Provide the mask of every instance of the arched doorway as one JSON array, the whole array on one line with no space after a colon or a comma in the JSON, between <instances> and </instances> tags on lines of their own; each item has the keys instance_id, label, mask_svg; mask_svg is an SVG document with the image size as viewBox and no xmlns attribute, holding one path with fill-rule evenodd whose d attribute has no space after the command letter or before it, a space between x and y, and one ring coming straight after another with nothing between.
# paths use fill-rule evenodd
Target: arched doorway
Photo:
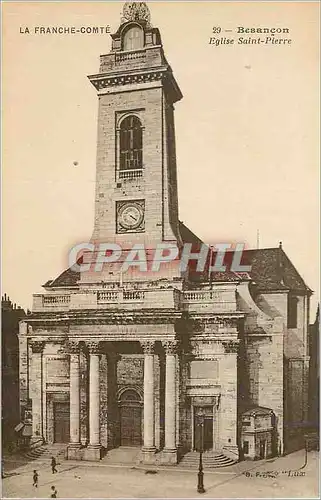
<instances>
[{"instance_id":1,"label":"arched doorway","mask_svg":"<svg viewBox=\"0 0 321 500\"><path fill-rule=\"evenodd\" d=\"M119 401L120 417L120 446L141 446L142 442L142 404L141 399L137 391L133 389L128 389L121 393Z\"/></svg>"}]
</instances>

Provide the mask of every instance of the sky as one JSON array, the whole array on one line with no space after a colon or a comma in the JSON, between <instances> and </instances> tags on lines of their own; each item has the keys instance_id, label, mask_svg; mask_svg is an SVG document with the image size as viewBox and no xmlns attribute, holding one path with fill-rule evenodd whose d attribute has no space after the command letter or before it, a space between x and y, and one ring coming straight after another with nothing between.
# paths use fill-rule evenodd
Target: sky
<instances>
[{"instance_id":1,"label":"sky","mask_svg":"<svg viewBox=\"0 0 321 500\"><path fill-rule=\"evenodd\" d=\"M318 168L319 103L318 2L199 2L149 2L152 24L160 29L164 50L184 97L175 106L175 119L180 219L206 242L244 242L248 248L256 248L258 230L260 248L278 246L279 242L314 294L311 316L313 322L319 294L319 172ZM110 34L34 34L35 26L72 26L78 27L109 26L114 33L119 25L123 2L35 3L29 2L13 3L2 4L3 16L3 146L2 150L3 168L2 289L13 301L25 308L32 308L32 294L41 292L41 285L59 275L67 266L69 250L75 242L88 241L93 228L98 97L86 76L99 72L99 54L108 53L111 47ZM289 28L289 33L281 36L293 40L289 45L238 44L237 26L250 27ZM208 42L211 36L235 39L235 43L216 46ZM213 27L221 27L221 34L213 34Z\"/></svg>"}]
</instances>

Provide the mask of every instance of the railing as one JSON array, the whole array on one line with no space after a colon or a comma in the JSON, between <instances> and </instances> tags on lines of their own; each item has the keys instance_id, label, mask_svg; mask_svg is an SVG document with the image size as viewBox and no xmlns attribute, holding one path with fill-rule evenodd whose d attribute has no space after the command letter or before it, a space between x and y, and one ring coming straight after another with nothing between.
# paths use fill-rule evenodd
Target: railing
<instances>
[{"instance_id":1,"label":"railing","mask_svg":"<svg viewBox=\"0 0 321 500\"><path fill-rule=\"evenodd\" d=\"M152 290L144 289L88 290L84 290L68 293L64 295L44 294L34 294L33 299L33 312L58 311L63 311L85 309L101 309L105 308L130 310L131 309L137 309L172 308L179 311L181 304L181 293L178 289L156 289Z\"/></svg>"},{"instance_id":2,"label":"railing","mask_svg":"<svg viewBox=\"0 0 321 500\"><path fill-rule=\"evenodd\" d=\"M196 291L185 291L183 294L183 309L192 312L207 312L211 313L228 312L236 311L237 309L235 290L236 289L231 287L230 289Z\"/></svg>"},{"instance_id":3,"label":"railing","mask_svg":"<svg viewBox=\"0 0 321 500\"><path fill-rule=\"evenodd\" d=\"M140 291L136 290L138 291L123 291L123 300L129 300L127 301L134 300L144 300L145 296L145 292L144 291Z\"/></svg>"},{"instance_id":4,"label":"railing","mask_svg":"<svg viewBox=\"0 0 321 500\"><path fill-rule=\"evenodd\" d=\"M125 170L119 170L119 179L133 179L142 177L143 174L143 170L141 169L129 169Z\"/></svg>"},{"instance_id":5,"label":"railing","mask_svg":"<svg viewBox=\"0 0 321 500\"><path fill-rule=\"evenodd\" d=\"M129 61L146 58L146 52L145 50L142 50L138 51L126 52L120 53L116 53L115 56L115 64L120 64L125 61Z\"/></svg>"},{"instance_id":6,"label":"railing","mask_svg":"<svg viewBox=\"0 0 321 500\"><path fill-rule=\"evenodd\" d=\"M140 301L144 300L145 296L145 292L137 290L133 290L129 291L101 291L97 292L97 304L110 303L116 303L124 301Z\"/></svg>"},{"instance_id":7,"label":"railing","mask_svg":"<svg viewBox=\"0 0 321 500\"><path fill-rule=\"evenodd\" d=\"M111 303L112 302L118 302L118 292L116 291L101 291L97 292L97 302L102 303L107 302Z\"/></svg>"},{"instance_id":8,"label":"railing","mask_svg":"<svg viewBox=\"0 0 321 500\"><path fill-rule=\"evenodd\" d=\"M219 301L221 298L221 293L218 291L186 291L188 292L184 292L184 299L188 301Z\"/></svg>"},{"instance_id":9,"label":"railing","mask_svg":"<svg viewBox=\"0 0 321 500\"><path fill-rule=\"evenodd\" d=\"M68 304L70 303L70 295L47 295L49 296L43 295L42 298L42 302L43 306L58 306Z\"/></svg>"},{"instance_id":10,"label":"railing","mask_svg":"<svg viewBox=\"0 0 321 500\"><path fill-rule=\"evenodd\" d=\"M56 311L60 310L65 311L71 309L120 308L128 309L133 308L173 308L177 310L183 309L185 311L200 313L206 312L213 313L228 312L237 311L235 287L229 287L225 289L197 291L198 290L190 290L182 292L174 288L164 289L111 289L85 290L62 294L35 294L33 311Z\"/></svg>"}]
</instances>

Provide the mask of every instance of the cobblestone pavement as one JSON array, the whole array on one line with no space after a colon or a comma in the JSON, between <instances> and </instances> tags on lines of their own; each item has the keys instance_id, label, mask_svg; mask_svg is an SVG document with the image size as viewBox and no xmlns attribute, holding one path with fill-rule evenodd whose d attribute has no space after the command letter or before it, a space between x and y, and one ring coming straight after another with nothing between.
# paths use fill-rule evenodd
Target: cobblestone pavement
<instances>
[{"instance_id":1,"label":"cobblestone pavement","mask_svg":"<svg viewBox=\"0 0 321 500\"><path fill-rule=\"evenodd\" d=\"M96 463L63 461L58 467L58 474L52 475L49 461L40 459L24 463L13 458L3 460L2 498L49 498L51 486L55 485L59 498L195 498L199 497L216 498L318 498L318 452L309 452L307 465L303 468L306 453L302 450L287 456L272 460L253 462L244 462L236 466L204 472L205 495L196 493L197 472L179 467L167 468L163 467L155 468L124 466ZM32 469L37 469L39 476L39 486L36 490L32 485Z\"/></svg>"}]
</instances>

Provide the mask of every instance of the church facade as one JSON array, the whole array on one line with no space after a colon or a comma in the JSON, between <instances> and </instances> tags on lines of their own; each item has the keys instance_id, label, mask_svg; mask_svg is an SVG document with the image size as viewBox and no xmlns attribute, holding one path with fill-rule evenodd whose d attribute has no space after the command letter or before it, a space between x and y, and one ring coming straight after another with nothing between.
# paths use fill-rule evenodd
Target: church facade
<instances>
[{"instance_id":1,"label":"church facade","mask_svg":"<svg viewBox=\"0 0 321 500\"><path fill-rule=\"evenodd\" d=\"M95 221L91 242L101 266L90 266L93 251L84 251L79 269L72 267L44 285L44 294L34 294L33 311L20 325L20 398L21 416L32 413L32 441L34 445L44 443L66 443L68 457L72 459L98 460L111 449L123 446L140 447L143 462L176 464L184 454L202 447L206 452L223 454L232 459L265 457L289 452L294 441L300 444L301 431L307 423L308 371L308 320L310 291L280 246L276 248L245 251L244 258L252 271L240 273L229 270L197 273L191 266L181 273L177 266L162 264L158 271L142 272L135 265L123 273L121 260L106 263L106 255L100 254L103 243L118 245L128 254L134 246L144 245L151 256L160 243L169 243L181 248L188 243L195 253L202 241L179 220L175 145L174 104L183 97L165 56L159 30L151 26L149 11L144 3L126 2L120 27L112 36L110 53L101 56L99 72L88 77L99 97Z\"/></svg>"}]
</instances>

